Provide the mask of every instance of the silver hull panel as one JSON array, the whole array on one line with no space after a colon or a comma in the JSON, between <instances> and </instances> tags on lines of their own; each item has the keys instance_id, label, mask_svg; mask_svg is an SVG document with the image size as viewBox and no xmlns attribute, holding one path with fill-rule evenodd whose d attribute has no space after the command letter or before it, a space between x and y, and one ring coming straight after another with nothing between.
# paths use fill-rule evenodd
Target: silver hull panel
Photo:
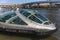
<instances>
[{"instance_id":1,"label":"silver hull panel","mask_svg":"<svg viewBox=\"0 0 60 40\"><path fill-rule=\"evenodd\" d=\"M25 27L27 28L20 26L20 27L8 25L0 24L0 31L12 32L19 33L25 33L34 34L42 36L43 35L50 35L54 33L57 29L57 28L54 30L49 31L45 30L41 30L40 28L39 30L37 29L29 28Z\"/></svg>"}]
</instances>

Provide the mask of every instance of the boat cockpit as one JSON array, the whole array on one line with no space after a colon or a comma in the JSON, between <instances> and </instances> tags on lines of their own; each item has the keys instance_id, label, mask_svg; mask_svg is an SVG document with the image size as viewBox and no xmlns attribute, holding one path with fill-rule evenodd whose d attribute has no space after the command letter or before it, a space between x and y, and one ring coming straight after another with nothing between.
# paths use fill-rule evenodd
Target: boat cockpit
<instances>
[{"instance_id":1,"label":"boat cockpit","mask_svg":"<svg viewBox=\"0 0 60 40\"><path fill-rule=\"evenodd\" d=\"M31 20L37 23L43 24L42 23L47 25L52 23L45 17L46 16L41 15L38 11L34 10L23 9L18 11L20 12L20 13Z\"/></svg>"}]
</instances>

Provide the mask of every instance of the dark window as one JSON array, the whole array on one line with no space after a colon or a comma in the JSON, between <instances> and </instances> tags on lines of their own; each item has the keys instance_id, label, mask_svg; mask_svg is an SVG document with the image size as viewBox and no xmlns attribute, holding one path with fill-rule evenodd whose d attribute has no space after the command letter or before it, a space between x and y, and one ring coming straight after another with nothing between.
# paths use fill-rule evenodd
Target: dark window
<instances>
[{"instance_id":1,"label":"dark window","mask_svg":"<svg viewBox=\"0 0 60 40\"><path fill-rule=\"evenodd\" d=\"M16 15L15 12L9 12L9 13L2 15L2 18L1 16L0 21L4 22L10 18Z\"/></svg>"},{"instance_id":2,"label":"dark window","mask_svg":"<svg viewBox=\"0 0 60 40\"><path fill-rule=\"evenodd\" d=\"M19 10L20 13L23 13L25 11L23 10Z\"/></svg>"},{"instance_id":3,"label":"dark window","mask_svg":"<svg viewBox=\"0 0 60 40\"><path fill-rule=\"evenodd\" d=\"M27 17L30 15L32 15L27 11L21 10L20 13Z\"/></svg>"},{"instance_id":4,"label":"dark window","mask_svg":"<svg viewBox=\"0 0 60 40\"><path fill-rule=\"evenodd\" d=\"M43 24L50 25L48 24L50 23L46 22Z\"/></svg>"},{"instance_id":5,"label":"dark window","mask_svg":"<svg viewBox=\"0 0 60 40\"><path fill-rule=\"evenodd\" d=\"M23 25L27 25L23 20L16 16L17 17L12 18L9 22L11 24L18 24Z\"/></svg>"},{"instance_id":6,"label":"dark window","mask_svg":"<svg viewBox=\"0 0 60 40\"><path fill-rule=\"evenodd\" d=\"M35 16L36 16L44 21L47 21L47 19L43 16L40 14L35 14Z\"/></svg>"},{"instance_id":7,"label":"dark window","mask_svg":"<svg viewBox=\"0 0 60 40\"><path fill-rule=\"evenodd\" d=\"M5 22L2 18L1 14L0 17L0 22Z\"/></svg>"},{"instance_id":8,"label":"dark window","mask_svg":"<svg viewBox=\"0 0 60 40\"><path fill-rule=\"evenodd\" d=\"M43 23L47 25L51 24L52 23L48 21L48 22Z\"/></svg>"},{"instance_id":9,"label":"dark window","mask_svg":"<svg viewBox=\"0 0 60 40\"><path fill-rule=\"evenodd\" d=\"M41 21L34 16L33 15L28 18L36 22L41 23L43 22Z\"/></svg>"}]
</instances>

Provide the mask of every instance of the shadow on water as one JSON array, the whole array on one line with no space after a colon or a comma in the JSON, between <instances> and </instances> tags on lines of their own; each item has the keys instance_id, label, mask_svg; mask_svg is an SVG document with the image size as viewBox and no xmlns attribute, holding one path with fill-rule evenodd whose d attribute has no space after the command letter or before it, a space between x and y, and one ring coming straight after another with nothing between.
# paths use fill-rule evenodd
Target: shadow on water
<instances>
[{"instance_id":1,"label":"shadow on water","mask_svg":"<svg viewBox=\"0 0 60 40\"><path fill-rule=\"evenodd\" d=\"M42 37L42 38L39 36L34 35L32 34L28 34L20 33L16 33L6 32L2 32L1 30L0 35L0 39L5 40L57 40L57 38L53 36L46 37Z\"/></svg>"}]
</instances>

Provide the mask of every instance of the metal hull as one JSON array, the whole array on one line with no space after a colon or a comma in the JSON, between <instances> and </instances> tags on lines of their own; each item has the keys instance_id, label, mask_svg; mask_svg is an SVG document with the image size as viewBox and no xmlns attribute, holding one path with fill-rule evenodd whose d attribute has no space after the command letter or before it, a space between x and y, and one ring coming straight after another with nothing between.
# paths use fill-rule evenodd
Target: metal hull
<instances>
[{"instance_id":1,"label":"metal hull","mask_svg":"<svg viewBox=\"0 0 60 40\"><path fill-rule=\"evenodd\" d=\"M17 33L24 33L35 34L40 36L44 36L53 34L57 29L57 28L54 30L49 31L45 30L44 29L43 32L40 28L39 30L41 30L41 31L39 31L36 29L30 28L20 27L20 28L17 26L11 26L7 24L3 23L0 23L0 31L12 32ZM14 29L14 27L15 27L15 28ZM17 27L19 28L16 28Z\"/></svg>"}]
</instances>

